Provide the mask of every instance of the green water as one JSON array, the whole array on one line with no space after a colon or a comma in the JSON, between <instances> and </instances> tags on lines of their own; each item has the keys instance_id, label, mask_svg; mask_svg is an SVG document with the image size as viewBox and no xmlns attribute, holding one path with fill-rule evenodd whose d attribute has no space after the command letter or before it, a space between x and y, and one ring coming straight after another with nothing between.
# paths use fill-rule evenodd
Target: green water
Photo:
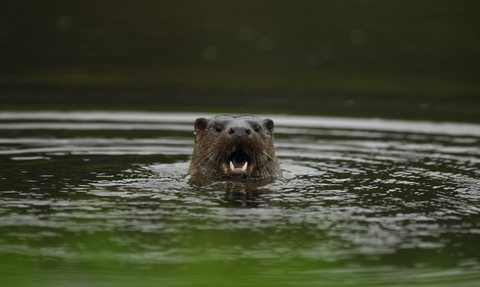
<instances>
[{"instance_id":1,"label":"green water","mask_svg":"<svg viewBox=\"0 0 480 287\"><path fill-rule=\"evenodd\" d=\"M193 122L197 116L210 116L205 114L128 112L0 112L0 286L362 286L477 286L480 282L480 125L418 121L267 115L276 122L276 149L284 176L276 182L262 185L238 181L229 186L218 185L203 187L190 185L186 173L193 144Z\"/></svg>"}]
</instances>

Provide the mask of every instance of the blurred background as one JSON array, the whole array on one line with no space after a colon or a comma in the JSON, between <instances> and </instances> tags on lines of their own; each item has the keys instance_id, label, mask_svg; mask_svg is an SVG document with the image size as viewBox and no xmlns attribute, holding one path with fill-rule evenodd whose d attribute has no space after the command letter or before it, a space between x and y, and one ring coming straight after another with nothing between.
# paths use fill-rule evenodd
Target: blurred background
<instances>
[{"instance_id":1,"label":"blurred background","mask_svg":"<svg viewBox=\"0 0 480 287\"><path fill-rule=\"evenodd\" d=\"M480 121L480 2L475 0L405 0L283 1L279 0L231 1L160 1L156 0L120 1L1 0L0 8L0 109L138 109L184 111L182 110L250 113L263 112L355 116L370 116Z\"/></svg>"}]
</instances>

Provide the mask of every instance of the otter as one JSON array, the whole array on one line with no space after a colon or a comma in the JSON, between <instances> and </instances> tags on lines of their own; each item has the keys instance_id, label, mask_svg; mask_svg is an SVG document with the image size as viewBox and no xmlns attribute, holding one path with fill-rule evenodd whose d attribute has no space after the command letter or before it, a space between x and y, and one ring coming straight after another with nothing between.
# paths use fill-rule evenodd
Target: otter
<instances>
[{"instance_id":1,"label":"otter","mask_svg":"<svg viewBox=\"0 0 480 287\"><path fill-rule=\"evenodd\" d=\"M273 143L274 135L274 122L270 119L263 119L252 116L216 116L209 119L203 118L196 119L194 127L195 143L192 157L188 172L191 174L200 174L208 176L219 177L262 178L273 178L281 176L282 172L279 166Z\"/></svg>"}]
</instances>

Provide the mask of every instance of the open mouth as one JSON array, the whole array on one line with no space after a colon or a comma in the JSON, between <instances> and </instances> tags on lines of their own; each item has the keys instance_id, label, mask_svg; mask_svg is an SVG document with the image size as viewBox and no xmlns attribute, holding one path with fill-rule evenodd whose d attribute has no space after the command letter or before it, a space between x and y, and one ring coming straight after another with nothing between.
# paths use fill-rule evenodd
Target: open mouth
<instances>
[{"instance_id":1,"label":"open mouth","mask_svg":"<svg viewBox=\"0 0 480 287\"><path fill-rule=\"evenodd\" d=\"M229 165L229 173L233 175L241 175L246 174L250 159L249 157L243 150L239 149L234 152L228 157Z\"/></svg>"}]
</instances>

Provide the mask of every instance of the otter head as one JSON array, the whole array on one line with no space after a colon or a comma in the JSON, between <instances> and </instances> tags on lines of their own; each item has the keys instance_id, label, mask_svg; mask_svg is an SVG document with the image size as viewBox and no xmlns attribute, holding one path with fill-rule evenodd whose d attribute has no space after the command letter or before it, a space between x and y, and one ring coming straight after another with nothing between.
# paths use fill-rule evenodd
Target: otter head
<instances>
[{"instance_id":1,"label":"otter head","mask_svg":"<svg viewBox=\"0 0 480 287\"><path fill-rule=\"evenodd\" d=\"M275 153L273 141L274 135L274 124L272 120L268 119L262 119L251 116L217 116L209 119L203 118L198 118L195 122L195 144L192 158L189 169L189 173L199 173L210 176L249 177L255 178L274 177L282 175Z\"/></svg>"}]
</instances>

